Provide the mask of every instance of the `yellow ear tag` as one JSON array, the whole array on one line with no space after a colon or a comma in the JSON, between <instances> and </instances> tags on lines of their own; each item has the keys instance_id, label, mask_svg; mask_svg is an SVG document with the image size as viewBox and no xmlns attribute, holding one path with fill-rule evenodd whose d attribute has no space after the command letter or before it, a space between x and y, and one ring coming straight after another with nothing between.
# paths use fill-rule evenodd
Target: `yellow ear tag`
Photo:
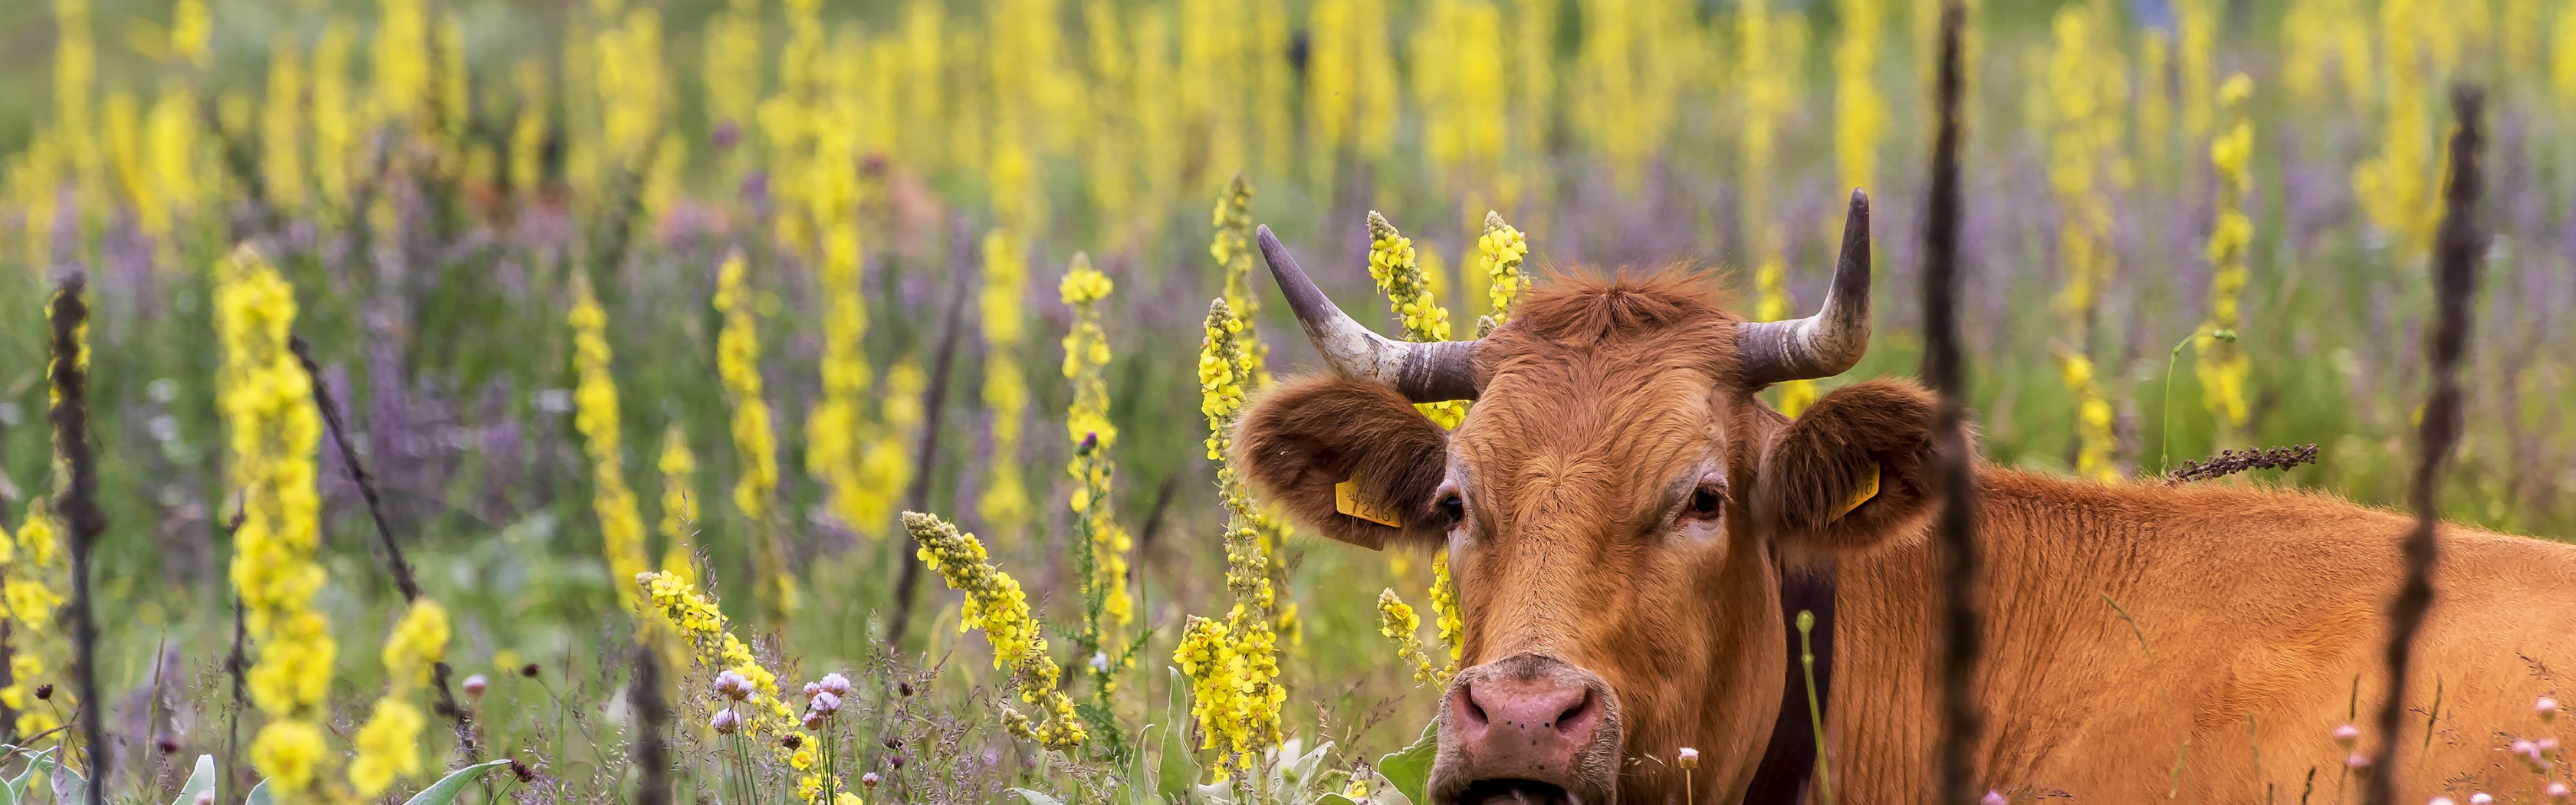
<instances>
[{"instance_id":1,"label":"yellow ear tag","mask_svg":"<svg viewBox=\"0 0 2576 805\"><path fill-rule=\"evenodd\" d=\"M1361 498L1355 480L1347 480L1337 484L1335 488L1337 510L1342 514L1396 528L1402 528L1400 518L1396 513L1376 506Z\"/></svg>"},{"instance_id":2,"label":"yellow ear tag","mask_svg":"<svg viewBox=\"0 0 2576 805\"><path fill-rule=\"evenodd\" d=\"M1835 515L1834 519L1838 520L1872 499L1878 494L1880 486L1880 468L1874 461L1869 467L1866 477L1861 485Z\"/></svg>"}]
</instances>

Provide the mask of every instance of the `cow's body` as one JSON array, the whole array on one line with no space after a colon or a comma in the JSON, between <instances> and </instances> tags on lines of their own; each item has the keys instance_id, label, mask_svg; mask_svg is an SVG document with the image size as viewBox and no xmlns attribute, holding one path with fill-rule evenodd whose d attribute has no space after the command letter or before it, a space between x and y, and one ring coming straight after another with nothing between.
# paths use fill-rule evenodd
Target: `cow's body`
<instances>
[{"instance_id":1,"label":"cow's body","mask_svg":"<svg viewBox=\"0 0 2576 805\"><path fill-rule=\"evenodd\" d=\"M2016 795L2068 794L2074 802L2164 802L2180 763L2180 802L2297 802L2313 768L2318 802L2334 802L2349 751L2330 738L2335 726L2367 721L2385 689L2385 612L2401 573L2397 545L2414 518L2322 496L2222 486L2098 485L1991 469L1981 473L1978 540L1985 550L1985 652L1978 686L1988 732L1977 758L1982 781ZM2566 604L2570 580L2576 578L2576 546L2446 527L2435 582L2439 597L2418 643L2401 764L2401 802L2421 802L2437 793L2536 794L2545 782L2506 751L2512 740L2557 735L2566 722L2544 723L2531 709L2536 697L2569 693L2555 675L2576 672L2576 613ZM1937 683L1937 566L1926 534L1841 561L1831 735L1837 788L1843 802L1930 802ZM2417 751L2438 690L2429 754Z\"/></svg>"},{"instance_id":2,"label":"cow's body","mask_svg":"<svg viewBox=\"0 0 2576 805\"><path fill-rule=\"evenodd\" d=\"M1782 721L1794 638L1781 607L1794 574L1830 566L1837 581L1828 754L1841 803L1933 803L1940 590L1931 545L1933 399L1905 382L1857 382L1824 395L1792 421L1758 399L1767 384L1845 371L1867 342L1866 207L1856 195L1842 261L1822 313L1792 322L1743 323L1689 275L1570 278L1526 295L1513 320L1477 342L1403 346L1373 335L1329 304L1265 228L1260 238L1275 275L1335 375L1285 382L1252 402L1235 437L1238 462L1255 488L1317 534L1368 548L1447 548L1463 620L1463 669L1443 698L1433 802L1732 803L1748 791ZM1986 728L1975 758L1977 781L2028 802L2160 803L2177 784L2188 801L2297 803L2314 767L2317 804L2352 786L2332 730L2376 712L2386 639L2383 613L2401 575L2396 547L2411 518L2320 496L2229 485L2080 484L1990 467L1980 472L1977 538L1984 547L1982 695ZM2504 750L2515 738L2553 735L2531 708L2536 697L2561 694L2551 673L2576 661L2576 612L2560 595L2576 574L2576 547L2452 528L2444 533L2437 603L2418 643L2399 768L2403 797L2419 803L2436 791L2537 792L2543 782ZM1425 420L1413 403L1465 397L1478 401L1454 432ZM1345 505L1361 497L1396 518L1358 518ZM1677 763L1686 746L1701 759L1687 776Z\"/></svg>"}]
</instances>

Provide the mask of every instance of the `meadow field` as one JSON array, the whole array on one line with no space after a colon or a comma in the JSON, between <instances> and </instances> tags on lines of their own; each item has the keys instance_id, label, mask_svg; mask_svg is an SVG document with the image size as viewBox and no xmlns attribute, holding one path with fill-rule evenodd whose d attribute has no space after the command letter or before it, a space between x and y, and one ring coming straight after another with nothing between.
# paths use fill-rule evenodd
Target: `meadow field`
<instances>
[{"instance_id":1,"label":"meadow field","mask_svg":"<svg viewBox=\"0 0 2576 805\"><path fill-rule=\"evenodd\" d=\"M1221 444L1246 395L1320 364L1249 248L1254 224L1277 231L1347 311L1412 340L1470 339L1529 283L1576 271L1702 267L1756 320L1806 315L1822 296L1849 191L1866 188L1876 210L1876 348L1850 373L1767 392L1788 413L1842 382L1915 373L1936 2L1913 0L23 0L0 11L0 649L3 794L69 803L88 777L116 803L395 801L466 769L413 803L705 802L1420 801L1425 732L1454 646L1454 604L1439 556L1372 553L1303 536L1245 497ZM2448 517L2517 534L2576 533L2576 0L1985 0L1969 3L1964 310L1979 447L1990 461L2074 477L2150 479L2223 450L2316 444L2314 464L2209 482L2290 485L2395 507L2412 467L2450 86L2473 81L2488 97L2485 283L2466 375L2468 425L2443 498ZM48 425L53 360L82 363L103 528L85 564L95 646L57 615L74 593L71 450ZM2342 758L2326 735L2281 755ZM104 716L95 740L71 725L86 707ZM86 654L97 683L87 698L71 671Z\"/></svg>"}]
</instances>

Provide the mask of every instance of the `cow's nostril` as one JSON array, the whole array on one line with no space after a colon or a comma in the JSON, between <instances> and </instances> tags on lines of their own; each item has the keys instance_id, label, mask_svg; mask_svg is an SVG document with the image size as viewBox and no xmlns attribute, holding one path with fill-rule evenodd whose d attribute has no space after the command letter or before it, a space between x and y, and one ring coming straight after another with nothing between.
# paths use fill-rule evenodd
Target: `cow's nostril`
<instances>
[{"instance_id":1,"label":"cow's nostril","mask_svg":"<svg viewBox=\"0 0 2576 805\"><path fill-rule=\"evenodd\" d=\"M1476 691L1472 684L1461 684L1452 697L1452 704L1456 712L1456 717L1462 722L1462 726L1483 727L1489 723L1490 717L1485 709L1476 699Z\"/></svg>"},{"instance_id":2,"label":"cow's nostril","mask_svg":"<svg viewBox=\"0 0 2576 805\"><path fill-rule=\"evenodd\" d=\"M1589 716L1595 709L1593 692L1587 688L1574 703L1556 716L1548 727L1571 733L1588 728L1590 721Z\"/></svg>"}]
</instances>

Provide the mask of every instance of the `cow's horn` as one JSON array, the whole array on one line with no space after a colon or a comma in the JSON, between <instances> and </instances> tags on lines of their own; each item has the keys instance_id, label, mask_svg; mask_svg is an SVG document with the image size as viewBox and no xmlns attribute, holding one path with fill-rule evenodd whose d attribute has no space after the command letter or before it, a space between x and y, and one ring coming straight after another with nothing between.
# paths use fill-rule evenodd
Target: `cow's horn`
<instances>
[{"instance_id":1,"label":"cow's horn","mask_svg":"<svg viewBox=\"0 0 2576 805\"><path fill-rule=\"evenodd\" d=\"M1851 196L1838 263L1821 311L1810 317L1772 322L1749 322L1738 325L1736 340L1743 380L1755 387L1784 381L1828 377L1849 370L1867 350L1870 331L1871 246L1867 195L1857 188Z\"/></svg>"},{"instance_id":2,"label":"cow's horn","mask_svg":"<svg viewBox=\"0 0 2576 805\"><path fill-rule=\"evenodd\" d=\"M1342 376L1387 382L1414 402L1433 402L1476 398L1478 390L1474 380L1473 360L1478 341L1411 343L1385 339L1341 311L1313 283L1265 224L1257 229L1258 242L1272 274L1308 337L1333 369Z\"/></svg>"}]
</instances>

